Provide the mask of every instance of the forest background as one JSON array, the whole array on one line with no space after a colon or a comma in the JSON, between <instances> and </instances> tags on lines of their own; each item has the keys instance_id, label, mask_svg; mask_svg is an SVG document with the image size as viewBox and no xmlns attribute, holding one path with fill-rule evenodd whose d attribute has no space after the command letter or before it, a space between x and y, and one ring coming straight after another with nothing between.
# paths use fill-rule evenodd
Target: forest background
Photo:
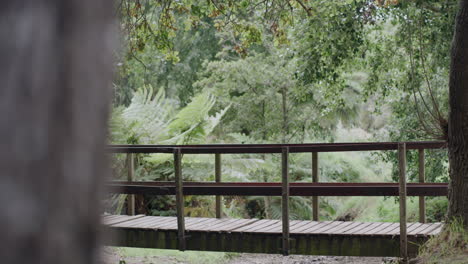
<instances>
[{"instance_id":1,"label":"forest background","mask_svg":"<svg viewBox=\"0 0 468 264\"><path fill-rule=\"evenodd\" d=\"M451 42L457 5L451 1L375 1L371 0L331 1L248 0L240 1L164 1L138 0L120 2L118 7L124 47L114 54L117 58L113 108L109 137L112 144L194 144L217 143L287 143L408 141L445 139L444 127L448 106L448 78ZM320 182L391 182L397 180L396 152L357 152L353 153L319 153ZM320 220L398 221L398 204L394 198L338 197L321 197L320 202ZM280 157L276 155L223 155L222 181L280 181ZM280 218L280 197L223 197L223 213L228 217L257 218ZM143 181L173 180L172 156L163 154L137 154L136 179ZM183 155L183 178L188 181L214 181L214 158L210 155ZM137 212L152 215L175 215L174 197L137 196ZM447 151L435 150L426 152L426 181L431 182L448 182ZM311 154L291 154L291 181L311 182ZM187 216L214 216L214 197L186 196L185 203ZM309 197L292 197L290 207L292 219L311 219L311 202ZM427 198L427 221L442 221L447 210L447 198ZM125 210L125 195L120 195L108 200L107 210L113 214ZM115 155L113 165L115 177L125 179L127 165L124 156ZM417 152L408 152L408 181L417 181ZM417 221L417 198L409 200L408 211L409 221Z\"/></svg>"}]
</instances>

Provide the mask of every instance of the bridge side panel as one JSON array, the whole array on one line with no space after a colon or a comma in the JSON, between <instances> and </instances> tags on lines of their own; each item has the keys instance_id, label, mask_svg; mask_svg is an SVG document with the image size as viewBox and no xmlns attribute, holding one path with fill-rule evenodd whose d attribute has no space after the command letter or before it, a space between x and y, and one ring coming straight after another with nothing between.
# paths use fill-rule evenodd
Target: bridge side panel
<instances>
[{"instance_id":1,"label":"bridge side panel","mask_svg":"<svg viewBox=\"0 0 468 264\"><path fill-rule=\"evenodd\" d=\"M360 236L332 235L291 234L291 242L290 246L291 254L308 255L353 256L391 256L395 257L399 256L399 236ZM187 231L186 236L186 250L255 253L282 254L282 238L281 234L248 233L232 232L234 233L222 232L213 232ZM127 228L111 228L113 235L109 237L106 244L112 246L170 249L178 249L177 236L178 234L176 230L158 230ZM425 237L413 237L409 236L408 251L410 256L416 256L418 247L429 238Z\"/></svg>"}]
</instances>

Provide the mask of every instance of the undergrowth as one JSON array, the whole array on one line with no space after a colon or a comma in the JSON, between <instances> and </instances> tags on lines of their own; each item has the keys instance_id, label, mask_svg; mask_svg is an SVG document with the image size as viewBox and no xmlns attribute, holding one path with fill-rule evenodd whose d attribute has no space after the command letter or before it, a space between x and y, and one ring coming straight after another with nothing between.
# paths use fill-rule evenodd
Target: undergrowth
<instances>
[{"instance_id":1,"label":"undergrowth","mask_svg":"<svg viewBox=\"0 0 468 264\"><path fill-rule=\"evenodd\" d=\"M455 219L449 223L439 235L432 238L425 244L421 247L419 257L410 263L427 264L440 264L444 263L451 264L468 264L468 230L464 228L461 220Z\"/></svg>"}]
</instances>

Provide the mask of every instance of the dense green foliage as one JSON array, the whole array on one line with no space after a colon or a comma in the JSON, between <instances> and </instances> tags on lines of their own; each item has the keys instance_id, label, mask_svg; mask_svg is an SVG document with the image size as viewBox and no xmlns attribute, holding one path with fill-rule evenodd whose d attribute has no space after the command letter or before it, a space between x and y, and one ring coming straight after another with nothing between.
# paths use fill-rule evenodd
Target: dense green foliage
<instances>
[{"instance_id":1,"label":"dense green foliage","mask_svg":"<svg viewBox=\"0 0 468 264\"><path fill-rule=\"evenodd\" d=\"M125 46L118 63L110 139L112 143L133 144L272 143L426 140L446 137L447 90L449 50L456 5L450 1L373 1L369 0L327 1L268 0L264 1L191 1L122 0L119 9ZM349 182L371 181L379 182L396 180L396 152L341 154L320 154L320 181ZM320 205L322 219L397 220L397 205L393 198L372 199L356 197L352 198L323 198ZM275 155L224 155L223 160L223 181L280 181L279 157ZM231 217L280 217L280 198L246 197L224 197L224 212ZM137 180L171 180L173 176L171 155L138 155ZM185 155L183 159L183 175L185 179L195 181L210 181L214 179L213 157L200 155ZM445 151L427 151L426 160L427 181L447 182L447 160ZM171 197L141 197L140 211L152 214L174 214L174 203ZM293 181L310 181L311 159L309 154L291 154L291 176ZM195 216L214 215L213 197L186 197L187 214ZM310 218L310 199L296 196L291 203L292 217L298 219ZM428 199L428 218L433 221L443 219L447 201L443 198ZM417 152L408 152L409 181L417 180ZM116 156L115 175L125 175L124 157ZM417 219L417 200L412 200L409 206L410 221ZM122 196L114 206L120 211L124 205Z\"/></svg>"}]
</instances>

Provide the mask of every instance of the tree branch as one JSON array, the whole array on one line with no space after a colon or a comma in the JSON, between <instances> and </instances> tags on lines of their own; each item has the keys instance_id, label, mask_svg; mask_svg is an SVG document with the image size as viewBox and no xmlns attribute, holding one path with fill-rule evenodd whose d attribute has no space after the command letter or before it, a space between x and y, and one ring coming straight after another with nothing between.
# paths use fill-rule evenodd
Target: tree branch
<instances>
[{"instance_id":1,"label":"tree branch","mask_svg":"<svg viewBox=\"0 0 468 264\"><path fill-rule=\"evenodd\" d=\"M307 12L308 16L312 16L311 9L306 6L301 0L296 0L296 2L298 2L301 7Z\"/></svg>"}]
</instances>

